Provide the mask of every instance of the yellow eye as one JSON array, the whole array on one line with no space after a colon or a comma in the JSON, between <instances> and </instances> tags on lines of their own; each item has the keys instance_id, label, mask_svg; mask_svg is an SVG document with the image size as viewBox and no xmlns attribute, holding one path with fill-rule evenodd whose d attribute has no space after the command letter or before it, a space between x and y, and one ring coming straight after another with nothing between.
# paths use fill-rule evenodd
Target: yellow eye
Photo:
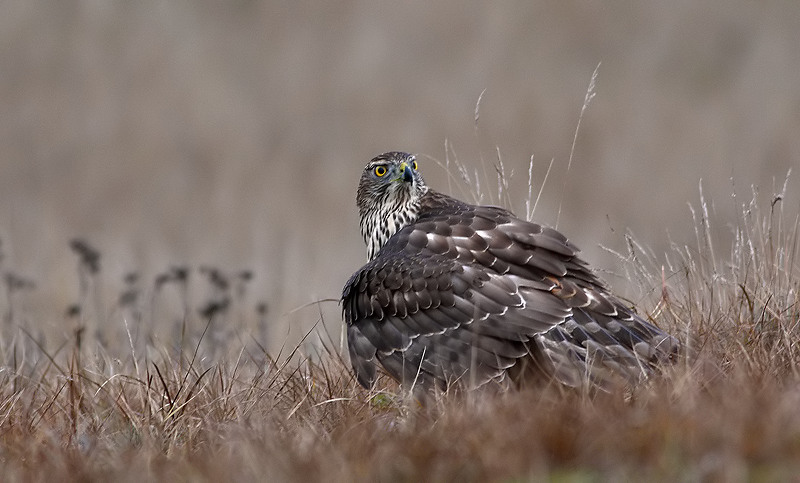
<instances>
[{"instance_id":1,"label":"yellow eye","mask_svg":"<svg viewBox=\"0 0 800 483\"><path fill-rule=\"evenodd\" d=\"M413 170L416 171L418 169L418 165L416 161L412 161L412 165L411 165Z\"/></svg>"},{"instance_id":2,"label":"yellow eye","mask_svg":"<svg viewBox=\"0 0 800 483\"><path fill-rule=\"evenodd\" d=\"M381 177L382 177L387 174L387 169L386 167L381 165L374 168L374 172L376 176Z\"/></svg>"}]
</instances>

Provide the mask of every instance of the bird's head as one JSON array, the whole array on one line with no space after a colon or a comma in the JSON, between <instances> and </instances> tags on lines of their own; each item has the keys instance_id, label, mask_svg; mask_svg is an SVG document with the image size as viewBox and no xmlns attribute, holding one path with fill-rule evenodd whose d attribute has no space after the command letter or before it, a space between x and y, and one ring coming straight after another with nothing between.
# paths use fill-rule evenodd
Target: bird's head
<instances>
[{"instance_id":1,"label":"bird's head","mask_svg":"<svg viewBox=\"0 0 800 483\"><path fill-rule=\"evenodd\" d=\"M391 236L406 225L413 222L417 217L419 200L428 190L419 171L415 156L404 152L387 152L374 158L367 164L362 173L357 193L357 203L359 211L361 230L368 248L369 259L372 259Z\"/></svg>"}]
</instances>

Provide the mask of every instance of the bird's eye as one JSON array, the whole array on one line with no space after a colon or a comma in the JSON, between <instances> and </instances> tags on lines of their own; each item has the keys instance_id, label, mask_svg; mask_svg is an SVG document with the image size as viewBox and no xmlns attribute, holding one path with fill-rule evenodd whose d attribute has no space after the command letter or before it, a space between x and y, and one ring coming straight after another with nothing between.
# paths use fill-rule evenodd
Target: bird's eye
<instances>
[{"instance_id":1,"label":"bird's eye","mask_svg":"<svg viewBox=\"0 0 800 483\"><path fill-rule=\"evenodd\" d=\"M381 177L385 176L387 172L387 168L381 165L374 168L374 172L376 176Z\"/></svg>"},{"instance_id":2,"label":"bird's eye","mask_svg":"<svg viewBox=\"0 0 800 483\"><path fill-rule=\"evenodd\" d=\"M411 165L413 170L416 171L418 169L418 165L416 161L412 161L412 165Z\"/></svg>"}]
</instances>

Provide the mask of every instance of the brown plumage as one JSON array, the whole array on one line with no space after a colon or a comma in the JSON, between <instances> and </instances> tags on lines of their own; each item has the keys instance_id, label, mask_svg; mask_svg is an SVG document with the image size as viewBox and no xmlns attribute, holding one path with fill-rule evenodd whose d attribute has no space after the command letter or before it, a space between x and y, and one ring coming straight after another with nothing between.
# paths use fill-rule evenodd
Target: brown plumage
<instances>
[{"instance_id":1,"label":"brown plumage","mask_svg":"<svg viewBox=\"0 0 800 483\"><path fill-rule=\"evenodd\" d=\"M357 195L361 225L370 261L350 278L343 290L342 300L351 362L359 383L369 388L375 382L377 363L405 386L446 389L455 384L471 388L492 382L503 384L533 371L572 386L607 385L616 379L633 382L648 376L656 364L675 355L679 341L644 320L612 295L578 255L578 249L558 231L516 218L512 213L499 207L471 205L426 188L413 155L392 151L374 158L363 171Z\"/></svg>"}]
</instances>

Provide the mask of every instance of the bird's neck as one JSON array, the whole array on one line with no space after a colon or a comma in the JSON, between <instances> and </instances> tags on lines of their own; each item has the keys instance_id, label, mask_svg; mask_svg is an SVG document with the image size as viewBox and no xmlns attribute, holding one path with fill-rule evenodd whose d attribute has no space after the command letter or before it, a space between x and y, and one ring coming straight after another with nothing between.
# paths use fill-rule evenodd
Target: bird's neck
<instances>
[{"instance_id":1,"label":"bird's neck","mask_svg":"<svg viewBox=\"0 0 800 483\"><path fill-rule=\"evenodd\" d=\"M361 232L367 247L368 259L372 261L392 236L405 227L415 222L418 218L422 201L422 197L412 197L410 198L387 203L376 209L362 213L360 224Z\"/></svg>"}]
</instances>

